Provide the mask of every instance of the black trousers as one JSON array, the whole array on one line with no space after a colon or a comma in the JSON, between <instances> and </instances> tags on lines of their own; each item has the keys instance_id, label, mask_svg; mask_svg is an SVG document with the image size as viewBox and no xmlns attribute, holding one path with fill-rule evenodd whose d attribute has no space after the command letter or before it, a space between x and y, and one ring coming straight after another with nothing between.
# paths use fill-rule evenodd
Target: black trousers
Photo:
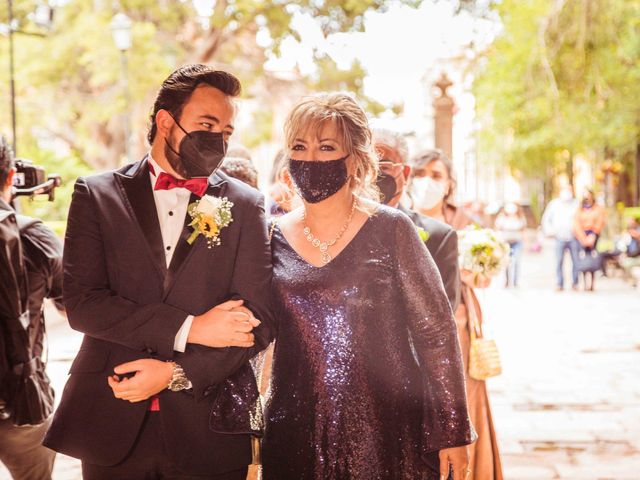
<instances>
[{"instance_id":1,"label":"black trousers","mask_svg":"<svg viewBox=\"0 0 640 480\"><path fill-rule=\"evenodd\" d=\"M215 475L190 475L182 472L179 468L169 461L164 445L159 414L154 412L148 412L139 436L129 454L121 463L114 466L101 466L82 462L82 472L84 480L214 480L246 480L248 467L233 471Z\"/></svg>"}]
</instances>

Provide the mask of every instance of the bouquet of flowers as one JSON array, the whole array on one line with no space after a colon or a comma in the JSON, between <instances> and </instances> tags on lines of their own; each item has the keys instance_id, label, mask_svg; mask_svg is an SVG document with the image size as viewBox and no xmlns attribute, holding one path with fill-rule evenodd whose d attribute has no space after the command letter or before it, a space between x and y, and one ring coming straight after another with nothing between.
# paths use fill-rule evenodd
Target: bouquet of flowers
<instances>
[{"instance_id":1,"label":"bouquet of flowers","mask_svg":"<svg viewBox=\"0 0 640 480\"><path fill-rule=\"evenodd\" d=\"M477 275L481 274L489 278L495 276L505 266L509 259L510 248L508 244L500 239L496 232L490 229L474 226L470 226L458 232L459 240L459 257L460 267L470 271Z\"/></svg>"}]
</instances>

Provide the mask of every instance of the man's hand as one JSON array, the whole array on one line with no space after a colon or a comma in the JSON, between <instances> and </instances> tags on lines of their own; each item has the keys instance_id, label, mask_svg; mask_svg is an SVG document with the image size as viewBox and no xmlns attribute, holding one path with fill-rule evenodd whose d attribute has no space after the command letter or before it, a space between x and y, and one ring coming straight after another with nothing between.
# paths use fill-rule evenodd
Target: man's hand
<instances>
[{"instance_id":1,"label":"man's hand","mask_svg":"<svg viewBox=\"0 0 640 480\"><path fill-rule=\"evenodd\" d=\"M469 468L469 459L468 448L465 446L445 449L439 451L440 467L440 480L446 480L449 478L450 466L453 473L453 480L466 480L469 478L471 471Z\"/></svg>"},{"instance_id":2,"label":"man's hand","mask_svg":"<svg viewBox=\"0 0 640 480\"><path fill-rule=\"evenodd\" d=\"M199 316L195 316L188 337L188 343L197 344L216 348L233 346L246 348L254 345L254 335L250 332L262 322L255 318L250 310L243 306L243 300L232 300L219 305Z\"/></svg>"},{"instance_id":3,"label":"man's hand","mask_svg":"<svg viewBox=\"0 0 640 480\"><path fill-rule=\"evenodd\" d=\"M143 401L167 388L168 385L173 375L173 364L169 362L165 362L153 359L141 359L119 365L114 368L115 375L108 377L108 384L112 389L116 398L122 399L133 403ZM128 373L135 373L133 377L127 378L119 377Z\"/></svg>"}]
</instances>

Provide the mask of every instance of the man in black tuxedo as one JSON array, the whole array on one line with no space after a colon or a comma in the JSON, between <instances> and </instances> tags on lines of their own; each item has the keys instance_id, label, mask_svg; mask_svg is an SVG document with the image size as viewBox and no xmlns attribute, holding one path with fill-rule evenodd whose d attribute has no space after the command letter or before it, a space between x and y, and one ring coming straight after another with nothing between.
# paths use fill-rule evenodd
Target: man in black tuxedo
<instances>
[{"instance_id":1,"label":"man in black tuxedo","mask_svg":"<svg viewBox=\"0 0 640 480\"><path fill-rule=\"evenodd\" d=\"M409 158L409 149L405 138L397 132L386 129L374 129L374 144L379 160L380 173L377 183L382 195L381 201L386 204L397 208L409 216L416 226L422 228L428 236L425 244L432 256L440 273L453 313L457 309L460 299L460 273L458 263L458 240L456 232L448 225L414 211L402 205L401 201L411 169L407 162Z\"/></svg>"},{"instance_id":2,"label":"man in black tuxedo","mask_svg":"<svg viewBox=\"0 0 640 480\"><path fill-rule=\"evenodd\" d=\"M152 149L142 160L114 171L77 180L68 218L64 256L64 299L71 326L85 334L80 351L72 365L62 399L43 444L50 448L81 459L84 479L244 479L251 456L250 433L224 434L210 429L210 416L221 382L247 366L248 359L270 342L270 304L271 260L262 196L255 190L216 171L225 154L235 115L234 97L240 94L240 83L233 75L202 65L189 65L176 70L162 84L154 105L148 138ZM198 200L216 206L219 198L232 202L232 223L219 230L219 242L209 242L205 232L213 232L211 225L191 243L187 241L194 230L187 206ZM243 392L255 392L254 377L251 384L242 385Z\"/></svg>"}]
</instances>

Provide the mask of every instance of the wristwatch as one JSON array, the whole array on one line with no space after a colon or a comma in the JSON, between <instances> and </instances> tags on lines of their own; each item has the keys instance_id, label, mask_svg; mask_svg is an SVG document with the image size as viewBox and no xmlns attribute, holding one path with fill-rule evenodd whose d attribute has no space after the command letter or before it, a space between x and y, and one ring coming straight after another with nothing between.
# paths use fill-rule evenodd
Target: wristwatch
<instances>
[{"instance_id":1,"label":"wristwatch","mask_svg":"<svg viewBox=\"0 0 640 480\"><path fill-rule=\"evenodd\" d=\"M173 392L176 392L192 388L192 382L187 378L185 373L181 366L176 363L173 363L173 372L172 377L167 387L167 388Z\"/></svg>"}]
</instances>

